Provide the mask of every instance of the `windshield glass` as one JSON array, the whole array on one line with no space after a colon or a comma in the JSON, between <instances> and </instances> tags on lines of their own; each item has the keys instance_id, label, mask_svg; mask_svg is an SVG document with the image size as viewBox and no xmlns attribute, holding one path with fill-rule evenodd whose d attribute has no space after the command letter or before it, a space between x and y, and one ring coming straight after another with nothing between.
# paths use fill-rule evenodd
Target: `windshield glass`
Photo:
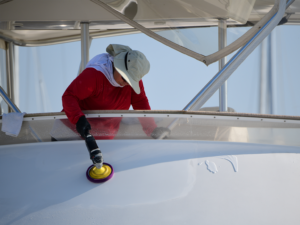
<instances>
[{"instance_id":1,"label":"windshield glass","mask_svg":"<svg viewBox=\"0 0 300 225\"><path fill-rule=\"evenodd\" d=\"M172 111L164 113L159 113L155 114L151 113L140 114L121 111L116 111L113 113L90 113L86 115L92 128L91 133L97 140L138 139L153 139L153 135L156 127L168 127L173 121L175 125L170 134L166 139L171 140L190 140L213 141L255 143L281 145L300 146L300 120L277 119L235 116L223 116L217 113L214 115L208 115L204 113L176 114ZM0 131L0 141L1 145L39 142L83 140L77 132L74 124L71 124L63 113L58 113L44 116L28 115L24 119L21 131L18 137L11 137Z\"/></svg>"}]
</instances>

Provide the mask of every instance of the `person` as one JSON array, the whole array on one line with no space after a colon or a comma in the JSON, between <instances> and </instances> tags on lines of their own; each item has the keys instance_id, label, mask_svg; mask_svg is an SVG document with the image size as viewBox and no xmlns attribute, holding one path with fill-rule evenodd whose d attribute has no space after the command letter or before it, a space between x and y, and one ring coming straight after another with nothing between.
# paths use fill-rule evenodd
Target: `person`
<instances>
[{"instance_id":1,"label":"person","mask_svg":"<svg viewBox=\"0 0 300 225\"><path fill-rule=\"evenodd\" d=\"M92 128L89 122L86 118L82 110L129 110L131 104L134 110L151 110L141 78L146 75L150 69L150 63L142 52L132 49L127 46L116 44L111 44L106 49L107 53L100 54L91 59L81 74L71 83L62 96L63 110L72 124L76 124L76 130L85 141L92 161L95 167L99 169L103 166L103 159L101 151L94 139L110 139L114 138L118 131L120 123L122 118L95 118L89 119L98 130L97 135L91 133ZM170 133L169 128L157 127L153 118L139 118L141 124L145 133L154 138L159 138L162 133Z\"/></svg>"},{"instance_id":2,"label":"person","mask_svg":"<svg viewBox=\"0 0 300 225\"><path fill-rule=\"evenodd\" d=\"M82 110L129 110L130 106L135 110L151 110L144 88L142 78L150 71L150 63L142 52L134 50L127 46L116 44L111 44L106 49L107 53L100 54L91 59L81 74L71 83L62 96L63 110L72 124L76 124L76 129L81 136L85 138L92 128L85 116ZM95 137L97 139L112 139L116 135L122 118L105 118L101 119L95 118L94 123L98 130L102 130L103 132L96 132L101 134ZM141 117L140 122L145 133L153 138L158 138L162 132L169 132L168 128L157 127L153 119L145 121ZM88 119L91 121L94 119Z\"/></svg>"}]
</instances>

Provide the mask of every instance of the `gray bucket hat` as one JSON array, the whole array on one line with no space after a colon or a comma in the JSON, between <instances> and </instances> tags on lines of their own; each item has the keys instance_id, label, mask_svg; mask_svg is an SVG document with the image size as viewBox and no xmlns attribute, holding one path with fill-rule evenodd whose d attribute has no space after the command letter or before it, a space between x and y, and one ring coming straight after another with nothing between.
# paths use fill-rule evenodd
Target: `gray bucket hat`
<instances>
[{"instance_id":1,"label":"gray bucket hat","mask_svg":"<svg viewBox=\"0 0 300 225\"><path fill-rule=\"evenodd\" d=\"M114 44L110 44L107 48L106 50L110 55L114 57L114 67L127 82L134 90L137 94L140 94L139 82L142 78L145 75L149 72L150 68L150 63L142 52L136 50L132 50L130 47L122 45Z\"/></svg>"}]
</instances>

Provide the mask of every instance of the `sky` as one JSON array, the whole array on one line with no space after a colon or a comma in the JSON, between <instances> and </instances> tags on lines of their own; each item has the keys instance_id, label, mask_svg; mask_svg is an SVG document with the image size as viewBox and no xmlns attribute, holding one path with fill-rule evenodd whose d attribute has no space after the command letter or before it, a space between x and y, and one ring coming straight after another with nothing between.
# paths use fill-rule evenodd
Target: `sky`
<instances>
[{"instance_id":1,"label":"sky","mask_svg":"<svg viewBox=\"0 0 300 225\"><path fill-rule=\"evenodd\" d=\"M98 54L104 53L106 48L110 44L122 44L144 53L150 62L151 66L150 72L143 79L145 89L152 110L182 110L189 102L218 71L218 62L207 66L201 62L167 47L143 34L134 34L105 38L99 38L92 41L90 52L90 59ZM80 42L70 42L72 43L35 47L18 47L19 55L19 70L20 100L19 107L21 111L29 113L46 112L58 112L62 110L61 96L68 86L77 76L80 62L81 50ZM300 103L297 99L300 93L298 86L300 80L299 75L299 59L298 55L300 51L300 26L280 26L275 29L276 43L275 65L276 71L275 77L277 82L276 87L276 114L285 115L300 115ZM228 79L228 106L238 112L259 113L259 95L261 55L261 49L259 45L253 52ZM200 31L201 41L212 48L206 52L212 51L217 45L217 27L206 28L206 32ZM229 28L227 36L229 44L246 32L248 28ZM219 106L217 92L206 102L203 107ZM231 58L233 54L226 58Z\"/></svg>"}]
</instances>

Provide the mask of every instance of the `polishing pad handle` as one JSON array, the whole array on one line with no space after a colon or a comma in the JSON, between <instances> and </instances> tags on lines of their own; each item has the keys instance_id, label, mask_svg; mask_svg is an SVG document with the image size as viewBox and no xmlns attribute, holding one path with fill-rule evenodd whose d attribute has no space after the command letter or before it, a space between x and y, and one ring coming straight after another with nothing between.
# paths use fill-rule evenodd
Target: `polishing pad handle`
<instances>
[{"instance_id":1,"label":"polishing pad handle","mask_svg":"<svg viewBox=\"0 0 300 225\"><path fill-rule=\"evenodd\" d=\"M85 142L88 150L90 154L90 158L93 162L93 163L99 170L102 167L103 163L103 157L101 152L94 138L91 134L88 134L85 139Z\"/></svg>"},{"instance_id":2,"label":"polishing pad handle","mask_svg":"<svg viewBox=\"0 0 300 225\"><path fill-rule=\"evenodd\" d=\"M95 149L99 149L99 148L96 142L94 137L90 134L88 134L85 139L85 142L89 152L91 153L91 151Z\"/></svg>"}]
</instances>

